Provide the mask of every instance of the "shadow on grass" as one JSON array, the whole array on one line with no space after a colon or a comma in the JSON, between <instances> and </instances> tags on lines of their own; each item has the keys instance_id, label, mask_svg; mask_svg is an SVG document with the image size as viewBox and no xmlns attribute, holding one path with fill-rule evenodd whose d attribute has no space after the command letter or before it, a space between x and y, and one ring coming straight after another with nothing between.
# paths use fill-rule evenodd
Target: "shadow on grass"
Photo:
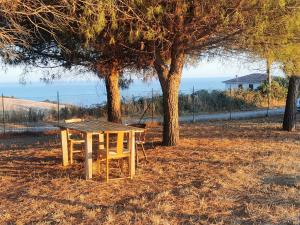
<instances>
[{"instance_id":1,"label":"shadow on grass","mask_svg":"<svg viewBox=\"0 0 300 225\"><path fill-rule=\"evenodd\" d=\"M32 199L59 203L64 205L79 206L83 207L88 210L100 209L102 214L107 215L110 210L117 214L121 214L125 212L130 212L134 215L139 214L147 214L149 213L167 218L176 218L180 220L182 224L193 224L197 223L201 224L201 222L211 223L215 224L219 220L215 218L210 218L206 213L202 213L192 214L179 212L169 211L159 211L154 208L139 206L134 204L135 200L144 199L142 200L149 203L154 201L158 198L161 193L167 192L171 194L176 197L180 197L181 191L187 188L196 188L201 190L203 184L203 180L199 179L195 179L188 183L168 189L158 191L148 192L144 192L138 195L134 196L126 197L110 205L90 203L76 200L61 199L49 196L38 196L27 194L21 196L26 197ZM231 210L233 215L237 216L243 224L249 224L266 223L269 221L263 221L260 219L249 219L247 211L243 204ZM272 204L277 205L293 205L296 207L300 207L300 202L293 199L282 199L278 197L272 201ZM254 196L254 199L248 197L241 193L241 196L247 197L242 202L253 202L251 203L259 202L263 203L268 201L268 197L264 196ZM223 218L222 222L226 222L226 218ZM105 219L105 216L101 217Z\"/></svg>"},{"instance_id":2,"label":"shadow on grass","mask_svg":"<svg viewBox=\"0 0 300 225\"><path fill-rule=\"evenodd\" d=\"M263 180L262 180L264 184L271 184L283 186L292 187L300 187L300 175L279 175L277 176L271 176L263 178Z\"/></svg>"},{"instance_id":3,"label":"shadow on grass","mask_svg":"<svg viewBox=\"0 0 300 225\"><path fill-rule=\"evenodd\" d=\"M134 214L138 213L142 214L145 213L149 213L149 208L141 207L131 203L134 200L143 199L149 202L153 201L163 192L167 191L176 196L180 194L180 190L191 187L201 188L203 181L199 180L194 180L187 184L172 188L167 190L163 190L155 192L145 192L140 194L136 196L126 197L118 201L111 205L88 203L80 201L75 200L61 199L49 196L37 196L29 194L22 195L22 197L26 197L32 199L59 203L59 204L75 206L80 206L90 210L96 209L100 209L102 213L106 215L110 209L111 210L118 214L125 212L131 212ZM176 212L167 212L159 211L154 208L152 212L151 210L151 214L158 215L166 217L175 217L181 220L185 221L181 224L189 224L189 222L193 222L193 223L202 221L215 222L215 220L210 218L205 214L192 214ZM102 217L105 218L105 216Z\"/></svg>"},{"instance_id":4,"label":"shadow on grass","mask_svg":"<svg viewBox=\"0 0 300 225\"><path fill-rule=\"evenodd\" d=\"M0 176L6 176L27 179L39 178L43 177L48 178L63 178L61 177L70 178L82 178L84 173L83 172L83 163L77 163L71 166L65 167L61 166L61 159L58 154L50 155L45 152L38 152L40 155L36 155L38 150L34 149L36 150L28 151L26 155L16 155L12 154L8 156L4 155L5 156L0 157Z\"/></svg>"},{"instance_id":5,"label":"shadow on grass","mask_svg":"<svg viewBox=\"0 0 300 225\"><path fill-rule=\"evenodd\" d=\"M189 129L189 125L185 125L180 128L184 131L181 137L186 138L193 138L197 139L202 138L225 138L230 140L239 139L252 139L256 141L281 142L289 140L290 141L300 141L300 134L299 130L295 132L282 131L281 124L277 122L269 124L261 120L261 126L258 126L259 122L254 123L247 121L237 124L233 121L229 122L219 121L221 122L217 122L213 125L209 123L199 123L197 128Z\"/></svg>"}]
</instances>

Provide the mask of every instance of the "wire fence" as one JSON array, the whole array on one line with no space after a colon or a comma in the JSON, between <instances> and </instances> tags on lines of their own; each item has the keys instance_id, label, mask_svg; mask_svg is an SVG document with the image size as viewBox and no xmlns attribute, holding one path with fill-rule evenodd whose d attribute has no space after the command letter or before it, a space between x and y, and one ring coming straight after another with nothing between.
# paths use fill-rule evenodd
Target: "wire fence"
<instances>
[{"instance_id":1,"label":"wire fence","mask_svg":"<svg viewBox=\"0 0 300 225\"><path fill-rule=\"evenodd\" d=\"M58 92L50 96L17 98L5 95L5 92L1 96L1 111L0 116L1 120L0 129L0 133L21 132L36 132L53 130L58 129L54 126L61 121L71 118L98 119L106 120L107 116L106 102L99 100L100 104L90 102L96 102L99 97L95 94L89 94L63 95ZM282 113L285 101L285 95L271 94L271 101L268 101L268 95L259 91L245 90L232 90L218 91L198 90L194 89L187 91L182 90L179 95L179 113L180 121L190 122L194 122L202 120L229 119L233 119L265 116L268 114L273 115ZM127 95L123 95L121 100L122 104L122 115L123 123L142 123L148 121L163 122L163 99L161 91L152 90L144 92L143 96Z\"/></svg>"}]
</instances>

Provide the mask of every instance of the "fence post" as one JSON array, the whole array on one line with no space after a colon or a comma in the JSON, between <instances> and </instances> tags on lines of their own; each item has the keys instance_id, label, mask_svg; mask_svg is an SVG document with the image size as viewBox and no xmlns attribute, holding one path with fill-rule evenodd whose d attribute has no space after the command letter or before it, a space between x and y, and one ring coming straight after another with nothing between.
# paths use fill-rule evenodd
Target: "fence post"
<instances>
[{"instance_id":1,"label":"fence post","mask_svg":"<svg viewBox=\"0 0 300 225\"><path fill-rule=\"evenodd\" d=\"M151 105L152 103L151 109L152 113L151 111L152 121L153 124L154 120L154 98L153 87L152 89L152 96L151 100L152 98L151 102L152 101Z\"/></svg>"},{"instance_id":2,"label":"fence post","mask_svg":"<svg viewBox=\"0 0 300 225\"><path fill-rule=\"evenodd\" d=\"M122 105L124 108L124 119L125 121L124 120L125 124L128 124L128 117L127 106L126 97L122 97L123 101Z\"/></svg>"},{"instance_id":3,"label":"fence post","mask_svg":"<svg viewBox=\"0 0 300 225\"><path fill-rule=\"evenodd\" d=\"M125 108L124 111L125 109L126 123L128 123L129 117L129 113L127 99L128 98L124 98L124 104Z\"/></svg>"},{"instance_id":4,"label":"fence post","mask_svg":"<svg viewBox=\"0 0 300 225\"><path fill-rule=\"evenodd\" d=\"M6 129L5 118L5 111L4 100L4 96L2 92L2 112L3 114L2 119L3 125L3 129L4 135L6 133Z\"/></svg>"},{"instance_id":5,"label":"fence post","mask_svg":"<svg viewBox=\"0 0 300 225\"><path fill-rule=\"evenodd\" d=\"M269 93L267 95L268 99L268 103L266 117L269 117L270 116L271 102L271 94L272 90L271 86L271 82L269 82L268 87L267 93Z\"/></svg>"},{"instance_id":6,"label":"fence post","mask_svg":"<svg viewBox=\"0 0 300 225\"><path fill-rule=\"evenodd\" d=\"M192 101L193 107L192 105L193 113L193 124L195 121L195 90L193 85L193 88Z\"/></svg>"},{"instance_id":7,"label":"fence post","mask_svg":"<svg viewBox=\"0 0 300 225\"><path fill-rule=\"evenodd\" d=\"M267 93L268 101L267 112L266 117L267 117L271 116L269 115L271 99L272 82L271 71L271 64L272 64L269 59L265 60L267 61L266 65L267 71L267 84L268 82L267 89Z\"/></svg>"},{"instance_id":8,"label":"fence post","mask_svg":"<svg viewBox=\"0 0 300 225\"><path fill-rule=\"evenodd\" d=\"M229 105L230 103L229 110L230 110L229 115L230 113L229 119L232 120L232 88L230 83L230 101Z\"/></svg>"},{"instance_id":9,"label":"fence post","mask_svg":"<svg viewBox=\"0 0 300 225\"><path fill-rule=\"evenodd\" d=\"M57 90L57 112L58 118L57 116L58 120L58 125L60 122L60 102L59 93Z\"/></svg>"}]
</instances>

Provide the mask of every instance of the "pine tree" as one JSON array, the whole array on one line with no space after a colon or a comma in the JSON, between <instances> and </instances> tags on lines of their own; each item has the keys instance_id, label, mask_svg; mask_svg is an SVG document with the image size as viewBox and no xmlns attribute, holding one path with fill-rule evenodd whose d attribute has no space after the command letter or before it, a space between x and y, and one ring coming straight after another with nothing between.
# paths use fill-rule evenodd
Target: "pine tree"
<instances>
[{"instance_id":1,"label":"pine tree","mask_svg":"<svg viewBox=\"0 0 300 225\"><path fill-rule=\"evenodd\" d=\"M247 1L214 1L210 0L206 1L193 1L181 0L159 1L160 0L148 1L140 0L138 1L117 1L116 6L119 10L124 11L123 17L127 20L130 25L130 31L139 33L137 40L145 45L147 50L144 55L152 58L154 67L157 73L163 93L164 117L163 144L171 146L179 143L178 99L179 89L183 68L190 57L201 57L221 48L232 48L232 46L240 46L240 36L247 34L259 37L264 35L264 32L270 25L299 12L299 8L300 2L293 0L277 1L269 0ZM270 35L276 35L276 30Z\"/></svg>"}]
</instances>

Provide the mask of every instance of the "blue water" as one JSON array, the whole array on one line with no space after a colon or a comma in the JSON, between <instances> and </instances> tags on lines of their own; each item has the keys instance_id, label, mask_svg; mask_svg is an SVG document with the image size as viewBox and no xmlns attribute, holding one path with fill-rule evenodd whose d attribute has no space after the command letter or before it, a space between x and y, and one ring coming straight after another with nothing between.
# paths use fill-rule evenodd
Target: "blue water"
<instances>
[{"instance_id":1,"label":"blue water","mask_svg":"<svg viewBox=\"0 0 300 225\"><path fill-rule=\"evenodd\" d=\"M6 96L12 96L18 98L28 99L38 101L50 100L55 102L57 99L57 93L59 93L60 102L86 106L89 105L102 103L106 101L106 93L103 81L94 81L55 81L52 83L48 84L41 82L34 82L23 85L18 83L0 83L0 94L2 93ZM226 77L215 77L213 78L183 78L181 82L180 91L183 93L191 93L194 86L195 90L205 89L210 91L215 89L219 90L223 90L226 86L221 82L227 79ZM149 82L144 82L140 80L134 80L129 89L123 90L121 92L123 98L129 98L147 96L151 96L152 90L153 89L154 94L161 94L161 89L158 81L154 80Z\"/></svg>"}]
</instances>

